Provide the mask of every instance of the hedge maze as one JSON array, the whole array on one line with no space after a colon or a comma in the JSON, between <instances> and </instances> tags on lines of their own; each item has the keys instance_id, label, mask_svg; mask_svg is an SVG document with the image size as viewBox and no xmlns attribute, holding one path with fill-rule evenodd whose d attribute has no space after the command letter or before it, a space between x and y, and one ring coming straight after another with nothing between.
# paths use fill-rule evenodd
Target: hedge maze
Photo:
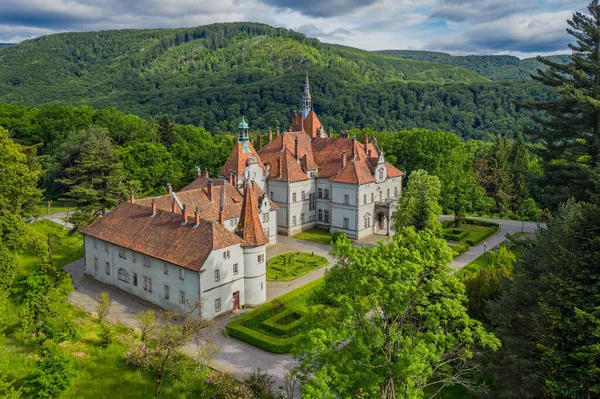
<instances>
[{"instance_id":1,"label":"hedge maze","mask_svg":"<svg viewBox=\"0 0 600 399\"><path fill-rule=\"evenodd\" d=\"M243 315L227 324L226 329L230 336L272 353L289 353L301 336L305 317L309 310L307 303L308 298L316 287L324 282L321 278L264 304L248 313Z\"/></svg>"}]
</instances>

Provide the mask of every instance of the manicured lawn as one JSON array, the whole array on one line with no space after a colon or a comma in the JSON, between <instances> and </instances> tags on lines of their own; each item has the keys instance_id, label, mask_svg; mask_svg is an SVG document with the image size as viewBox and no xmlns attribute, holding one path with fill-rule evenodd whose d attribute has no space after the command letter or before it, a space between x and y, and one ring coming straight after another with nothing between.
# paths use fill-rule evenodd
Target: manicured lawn
<instances>
[{"instance_id":1,"label":"manicured lawn","mask_svg":"<svg viewBox=\"0 0 600 399\"><path fill-rule=\"evenodd\" d=\"M321 256L302 252L298 253L294 252L275 256L267 261L267 281L288 281L293 280L312 271L324 266L328 263L327 259Z\"/></svg>"},{"instance_id":2,"label":"manicured lawn","mask_svg":"<svg viewBox=\"0 0 600 399\"><path fill-rule=\"evenodd\" d=\"M483 254L467 265L463 268L456 272L455 275L459 277L467 273L472 273L476 272L481 269L489 268L491 266L489 260L489 251L485 254Z\"/></svg>"},{"instance_id":3,"label":"manicured lawn","mask_svg":"<svg viewBox=\"0 0 600 399\"><path fill-rule=\"evenodd\" d=\"M327 245L331 245L331 234L325 230L317 228L315 228L302 232L293 237L302 240L311 241L320 244Z\"/></svg>"}]
</instances>

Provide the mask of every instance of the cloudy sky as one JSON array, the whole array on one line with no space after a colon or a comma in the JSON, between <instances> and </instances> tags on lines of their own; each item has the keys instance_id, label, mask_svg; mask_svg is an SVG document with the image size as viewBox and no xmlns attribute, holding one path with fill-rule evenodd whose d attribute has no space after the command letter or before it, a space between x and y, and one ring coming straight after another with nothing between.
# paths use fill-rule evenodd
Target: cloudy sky
<instances>
[{"instance_id":1,"label":"cloudy sky","mask_svg":"<svg viewBox=\"0 0 600 399\"><path fill-rule=\"evenodd\" d=\"M588 0L160 0L0 0L0 42L17 42L34 37L58 32L132 28L176 27L195 26L218 22L253 21L293 29L326 42L337 43L370 50L387 49L413 49L449 52L453 54L512 54L520 57L568 52L566 46L571 37L565 32L567 19L576 11L585 11Z\"/></svg>"}]
</instances>

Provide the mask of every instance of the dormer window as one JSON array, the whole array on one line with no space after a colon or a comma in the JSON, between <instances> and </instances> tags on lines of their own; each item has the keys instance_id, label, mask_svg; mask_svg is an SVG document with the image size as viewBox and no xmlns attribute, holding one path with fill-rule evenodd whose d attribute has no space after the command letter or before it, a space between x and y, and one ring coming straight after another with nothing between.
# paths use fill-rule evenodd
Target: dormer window
<instances>
[{"instance_id":1,"label":"dormer window","mask_svg":"<svg viewBox=\"0 0 600 399\"><path fill-rule=\"evenodd\" d=\"M384 173L383 169L380 169L379 172L379 180L383 180L384 178Z\"/></svg>"}]
</instances>

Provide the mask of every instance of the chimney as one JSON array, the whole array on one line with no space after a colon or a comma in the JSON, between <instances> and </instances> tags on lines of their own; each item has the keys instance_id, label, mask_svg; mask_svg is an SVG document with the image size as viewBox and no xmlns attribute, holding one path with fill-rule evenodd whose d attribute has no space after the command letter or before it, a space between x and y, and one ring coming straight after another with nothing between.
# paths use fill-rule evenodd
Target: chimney
<instances>
[{"instance_id":1,"label":"chimney","mask_svg":"<svg viewBox=\"0 0 600 399\"><path fill-rule=\"evenodd\" d=\"M133 203L134 203L135 199L134 194L134 190L131 190L130 193L130 202Z\"/></svg>"},{"instance_id":2,"label":"chimney","mask_svg":"<svg viewBox=\"0 0 600 399\"><path fill-rule=\"evenodd\" d=\"M346 151L344 151L346 150L342 151L342 169L344 169L346 165L347 160L346 157Z\"/></svg>"},{"instance_id":3,"label":"chimney","mask_svg":"<svg viewBox=\"0 0 600 399\"><path fill-rule=\"evenodd\" d=\"M294 155L296 159L297 161L299 157L299 145L298 136L295 137L294 151Z\"/></svg>"},{"instance_id":4,"label":"chimney","mask_svg":"<svg viewBox=\"0 0 600 399\"><path fill-rule=\"evenodd\" d=\"M368 157L370 158L371 157L371 153L372 153L370 149L368 150L367 151Z\"/></svg>"},{"instance_id":5,"label":"chimney","mask_svg":"<svg viewBox=\"0 0 600 399\"><path fill-rule=\"evenodd\" d=\"M279 177L282 176L281 169L281 155L278 155L277 160L277 172Z\"/></svg>"},{"instance_id":6,"label":"chimney","mask_svg":"<svg viewBox=\"0 0 600 399\"><path fill-rule=\"evenodd\" d=\"M208 182L208 198L211 203L213 202L214 194L214 183L212 179L211 178Z\"/></svg>"},{"instance_id":7,"label":"chimney","mask_svg":"<svg viewBox=\"0 0 600 399\"><path fill-rule=\"evenodd\" d=\"M364 148L365 152L368 152L368 141L369 139L368 134L365 134L364 137Z\"/></svg>"},{"instance_id":8,"label":"chimney","mask_svg":"<svg viewBox=\"0 0 600 399\"><path fill-rule=\"evenodd\" d=\"M172 187L170 183L167 183L166 187L167 191L167 194L170 195L172 194Z\"/></svg>"},{"instance_id":9,"label":"chimney","mask_svg":"<svg viewBox=\"0 0 600 399\"><path fill-rule=\"evenodd\" d=\"M269 128L269 132L268 139L269 143L271 142L273 138L273 134L271 133L273 133L271 128Z\"/></svg>"},{"instance_id":10,"label":"chimney","mask_svg":"<svg viewBox=\"0 0 600 399\"><path fill-rule=\"evenodd\" d=\"M229 183L233 186L235 187L236 186L235 181L235 175L233 171L230 171L229 179Z\"/></svg>"},{"instance_id":11,"label":"chimney","mask_svg":"<svg viewBox=\"0 0 600 399\"><path fill-rule=\"evenodd\" d=\"M205 168L204 175L204 177L208 179L209 177L209 172L208 168Z\"/></svg>"},{"instance_id":12,"label":"chimney","mask_svg":"<svg viewBox=\"0 0 600 399\"><path fill-rule=\"evenodd\" d=\"M153 216L155 216L157 208L156 206L155 199L153 198L151 203L152 215Z\"/></svg>"},{"instance_id":13,"label":"chimney","mask_svg":"<svg viewBox=\"0 0 600 399\"><path fill-rule=\"evenodd\" d=\"M224 215L225 207L225 186L222 186L220 203L219 218L219 223L222 225L226 224L225 223L225 213Z\"/></svg>"},{"instance_id":14,"label":"chimney","mask_svg":"<svg viewBox=\"0 0 600 399\"><path fill-rule=\"evenodd\" d=\"M258 140L258 144L259 150L262 149L262 135L263 134L259 133L257 138Z\"/></svg>"},{"instance_id":15,"label":"chimney","mask_svg":"<svg viewBox=\"0 0 600 399\"><path fill-rule=\"evenodd\" d=\"M171 209L172 207L171 212L174 213L175 213L176 209L176 203L174 197L172 200L172 205Z\"/></svg>"},{"instance_id":16,"label":"chimney","mask_svg":"<svg viewBox=\"0 0 600 399\"><path fill-rule=\"evenodd\" d=\"M195 167L196 173L196 178L200 178L201 176L201 168L198 166Z\"/></svg>"},{"instance_id":17,"label":"chimney","mask_svg":"<svg viewBox=\"0 0 600 399\"><path fill-rule=\"evenodd\" d=\"M332 133L330 126L327 130L327 133L326 133L329 139L330 137L331 139Z\"/></svg>"},{"instance_id":18,"label":"chimney","mask_svg":"<svg viewBox=\"0 0 600 399\"><path fill-rule=\"evenodd\" d=\"M200 217L199 210L198 206L196 206L195 214L194 215L195 223L195 227L197 227L199 225L200 221Z\"/></svg>"},{"instance_id":19,"label":"chimney","mask_svg":"<svg viewBox=\"0 0 600 399\"><path fill-rule=\"evenodd\" d=\"M188 215L187 208L185 204L183 204L182 215L182 225L185 225L187 223Z\"/></svg>"},{"instance_id":20,"label":"chimney","mask_svg":"<svg viewBox=\"0 0 600 399\"><path fill-rule=\"evenodd\" d=\"M280 135L280 131L279 126L276 130L276 137L279 137Z\"/></svg>"}]
</instances>

